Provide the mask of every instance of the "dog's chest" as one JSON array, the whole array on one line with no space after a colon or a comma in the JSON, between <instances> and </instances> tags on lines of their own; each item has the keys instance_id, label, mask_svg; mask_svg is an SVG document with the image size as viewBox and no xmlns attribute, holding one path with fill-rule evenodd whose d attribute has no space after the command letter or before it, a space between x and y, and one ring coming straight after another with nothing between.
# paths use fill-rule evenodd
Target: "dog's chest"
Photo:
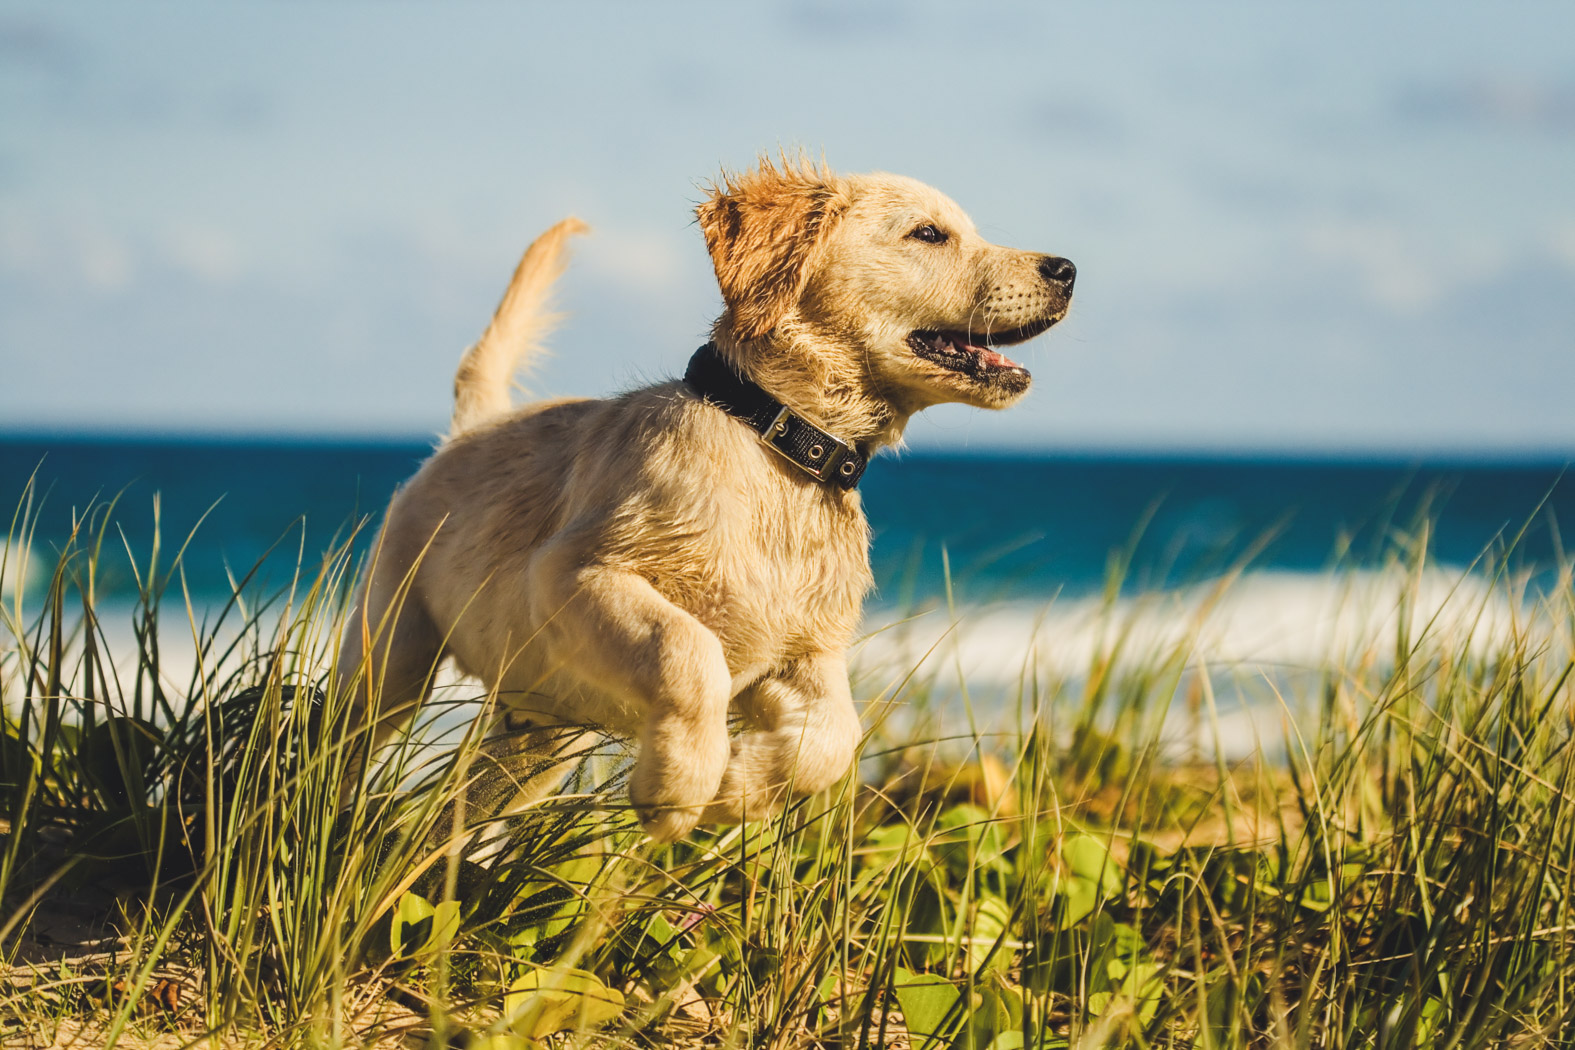
<instances>
[{"instance_id":1,"label":"dog's chest","mask_svg":"<svg viewBox=\"0 0 1575 1050\"><path fill-rule=\"evenodd\" d=\"M715 537L713 552L715 571L704 607L691 610L718 633L734 668L780 664L812 652L845 649L861 619L863 600L871 585L868 525L855 498L827 498L819 493L796 490L758 501L746 515L734 517L735 527Z\"/></svg>"}]
</instances>

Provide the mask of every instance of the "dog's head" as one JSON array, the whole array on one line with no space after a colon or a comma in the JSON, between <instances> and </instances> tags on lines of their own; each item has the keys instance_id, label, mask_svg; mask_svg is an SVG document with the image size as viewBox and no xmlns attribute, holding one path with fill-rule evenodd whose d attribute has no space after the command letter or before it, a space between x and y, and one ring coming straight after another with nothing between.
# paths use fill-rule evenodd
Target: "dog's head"
<instances>
[{"instance_id":1,"label":"dog's head","mask_svg":"<svg viewBox=\"0 0 1575 1050\"><path fill-rule=\"evenodd\" d=\"M983 240L963 210L941 193L915 180L886 174L840 177L804 162L774 165L763 160L756 170L726 177L696 209L727 309L717 329L732 342L763 354L813 354L790 370L871 386L902 415L945 401L1002 409L1022 396L1031 382L1028 370L996 349L1035 337L1066 316L1076 270L1065 258L1001 247Z\"/></svg>"}]
</instances>

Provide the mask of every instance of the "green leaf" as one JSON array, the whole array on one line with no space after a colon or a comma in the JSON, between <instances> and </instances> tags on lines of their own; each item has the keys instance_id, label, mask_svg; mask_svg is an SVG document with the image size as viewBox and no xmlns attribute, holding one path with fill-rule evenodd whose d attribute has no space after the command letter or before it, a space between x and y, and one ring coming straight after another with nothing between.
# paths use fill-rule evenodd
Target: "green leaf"
<instances>
[{"instance_id":1,"label":"green leaf","mask_svg":"<svg viewBox=\"0 0 1575 1050\"><path fill-rule=\"evenodd\" d=\"M662 949L672 957L680 948L680 942L676 935L677 931L662 913L658 911L653 914L645 929L646 936L651 939L659 946L666 946Z\"/></svg>"},{"instance_id":2,"label":"green leaf","mask_svg":"<svg viewBox=\"0 0 1575 1050\"><path fill-rule=\"evenodd\" d=\"M1011 918L1011 908L1003 901L993 896L979 900L969 932L970 940L966 951L969 967L977 970L989 955L989 965L995 969L1003 969L1011 964L1013 951L1004 946L995 948L995 942L1007 931Z\"/></svg>"},{"instance_id":3,"label":"green leaf","mask_svg":"<svg viewBox=\"0 0 1575 1050\"><path fill-rule=\"evenodd\" d=\"M969 802L950 807L942 813L936 823L939 841L933 848L956 878L963 879L987 870L1000 870L1005 862L1007 836L1004 827L985 810Z\"/></svg>"},{"instance_id":4,"label":"green leaf","mask_svg":"<svg viewBox=\"0 0 1575 1050\"><path fill-rule=\"evenodd\" d=\"M1108 970L1116 979L1125 973L1128 965L1141 957L1146 948L1142 935L1131 925L1115 922L1108 912L1103 912L1095 919L1090 928L1088 954L1097 973L1100 963L1106 963L1113 967L1119 967L1119 974L1113 969ZM1094 990L1101 990L1096 973Z\"/></svg>"},{"instance_id":5,"label":"green leaf","mask_svg":"<svg viewBox=\"0 0 1575 1050\"><path fill-rule=\"evenodd\" d=\"M430 937L433 929L433 919L436 910L432 904L417 894L408 891L398 900L390 927L390 951L397 956L413 956Z\"/></svg>"},{"instance_id":6,"label":"green leaf","mask_svg":"<svg viewBox=\"0 0 1575 1050\"><path fill-rule=\"evenodd\" d=\"M879 869L883 872L900 862L914 860L925 853L924 841L915 834L911 826L905 823L896 823L875 828L866 834L856 852L861 867Z\"/></svg>"},{"instance_id":7,"label":"green leaf","mask_svg":"<svg viewBox=\"0 0 1575 1050\"><path fill-rule=\"evenodd\" d=\"M1158 1011L1163 991L1163 983L1159 978L1160 967L1157 963L1143 962L1132 966L1123 979L1122 992L1133 1002L1135 1012L1140 1021L1146 1025L1153 1020Z\"/></svg>"},{"instance_id":8,"label":"green leaf","mask_svg":"<svg viewBox=\"0 0 1575 1050\"><path fill-rule=\"evenodd\" d=\"M721 955L705 946L698 946L686 953L679 964L678 971L681 978L685 978L694 983L696 987L719 996L725 989L730 975L724 966Z\"/></svg>"},{"instance_id":9,"label":"green leaf","mask_svg":"<svg viewBox=\"0 0 1575 1050\"><path fill-rule=\"evenodd\" d=\"M534 1040L518 1034L504 1033L471 1037L466 1043L467 1050L540 1050L541 1044Z\"/></svg>"},{"instance_id":10,"label":"green leaf","mask_svg":"<svg viewBox=\"0 0 1575 1050\"><path fill-rule=\"evenodd\" d=\"M1105 843L1092 835L1074 834L1067 837L1062 846L1062 855L1072 874L1091 883L1106 896L1113 896L1120 893L1123 887L1122 871L1110 854Z\"/></svg>"},{"instance_id":11,"label":"green leaf","mask_svg":"<svg viewBox=\"0 0 1575 1050\"><path fill-rule=\"evenodd\" d=\"M989 1050L1022 1047L1024 1001L1020 990L1006 982L996 974L992 979L980 985L976 1006L962 1032L954 1042L951 1050Z\"/></svg>"},{"instance_id":12,"label":"green leaf","mask_svg":"<svg viewBox=\"0 0 1575 1050\"><path fill-rule=\"evenodd\" d=\"M1059 928L1066 929L1077 925L1097 908L1101 900L1121 894L1124 882L1122 872L1101 840L1088 834L1073 834L1063 840L1061 851L1067 871L1061 878L1054 906L1054 915Z\"/></svg>"},{"instance_id":13,"label":"green leaf","mask_svg":"<svg viewBox=\"0 0 1575 1050\"><path fill-rule=\"evenodd\" d=\"M903 1014L906 1026L916 1046L932 1039L941 1039L951 1034L940 1029L960 997L960 990L950 981L935 974L915 974L898 966L895 975L893 989Z\"/></svg>"},{"instance_id":14,"label":"green leaf","mask_svg":"<svg viewBox=\"0 0 1575 1050\"><path fill-rule=\"evenodd\" d=\"M1103 990L1090 995L1088 1002L1090 1014L1104 1017L1133 1016L1146 1025L1158 1011L1163 985L1158 976L1160 968L1156 963L1144 961L1130 963L1117 958L1111 958L1104 964L1108 981Z\"/></svg>"},{"instance_id":15,"label":"green leaf","mask_svg":"<svg viewBox=\"0 0 1575 1050\"><path fill-rule=\"evenodd\" d=\"M1445 1015L1443 1002L1435 997L1428 997L1420 1008L1418 1025L1416 1031L1417 1041L1416 1045L1428 1045L1434 1042Z\"/></svg>"},{"instance_id":16,"label":"green leaf","mask_svg":"<svg viewBox=\"0 0 1575 1050\"><path fill-rule=\"evenodd\" d=\"M828 1005L838 998L839 984L842 975L835 969L830 969L817 988L817 999L821 1004Z\"/></svg>"},{"instance_id":17,"label":"green leaf","mask_svg":"<svg viewBox=\"0 0 1575 1050\"><path fill-rule=\"evenodd\" d=\"M548 970L532 969L510 984L504 1002L505 1012L517 1032L536 1039L558 1032L594 1028L613 1020L621 1014L625 1001L622 993L605 985L592 973L575 969Z\"/></svg>"},{"instance_id":18,"label":"green leaf","mask_svg":"<svg viewBox=\"0 0 1575 1050\"><path fill-rule=\"evenodd\" d=\"M432 921L432 932L422 950L442 950L451 945L459 930L460 922L460 905L458 901L445 901L436 906Z\"/></svg>"},{"instance_id":19,"label":"green leaf","mask_svg":"<svg viewBox=\"0 0 1575 1050\"><path fill-rule=\"evenodd\" d=\"M991 986L991 992L1005 1012L1009 1024L1020 1028L1026 1006L1026 1000L1021 988L1008 982L998 974Z\"/></svg>"},{"instance_id":20,"label":"green leaf","mask_svg":"<svg viewBox=\"0 0 1575 1050\"><path fill-rule=\"evenodd\" d=\"M399 900L390 926L390 950L396 956L411 957L447 948L458 933L460 921L460 907L457 901L447 901L435 906L416 893L406 891Z\"/></svg>"},{"instance_id":21,"label":"green leaf","mask_svg":"<svg viewBox=\"0 0 1575 1050\"><path fill-rule=\"evenodd\" d=\"M1098 888L1094 882L1074 875L1067 875L1062 878L1056 897L1054 915L1057 927L1063 929L1077 925L1093 911L1099 902Z\"/></svg>"},{"instance_id":22,"label":"green leaf","mask_svg":"<svg viewBox=\"0 0 1575 1050\"><path fill-rule=\"evenodd\" d=\"M1315 877L1305 888L1298 903L1302 908L1316 912L1327 912L1332 906L1332 897L1328 883Z\"/></svg>"}]
</instances>

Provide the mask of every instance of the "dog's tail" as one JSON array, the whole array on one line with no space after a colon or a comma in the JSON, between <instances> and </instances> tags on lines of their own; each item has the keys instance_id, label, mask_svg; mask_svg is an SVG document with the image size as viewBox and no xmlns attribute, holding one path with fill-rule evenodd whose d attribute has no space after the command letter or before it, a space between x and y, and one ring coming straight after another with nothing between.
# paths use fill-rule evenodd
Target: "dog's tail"
<instances>
[{"instance_id":1,"label":"dog's tail","mask_svg":"<svg viewBox=\"0 0 1575 1050\"><path fill-rule=\"evenodd\" d=\"M449 434L451 438L511 409L511 388L514 374L542 351L542 341L562 318L546 311L550 291L567 264L567 242L570 236L590 229L576 217L569 217L554 225L535 240L524 253L489 326L478 341L465 352L455 376L455 404Z\"/></svg>"}]
</instances>

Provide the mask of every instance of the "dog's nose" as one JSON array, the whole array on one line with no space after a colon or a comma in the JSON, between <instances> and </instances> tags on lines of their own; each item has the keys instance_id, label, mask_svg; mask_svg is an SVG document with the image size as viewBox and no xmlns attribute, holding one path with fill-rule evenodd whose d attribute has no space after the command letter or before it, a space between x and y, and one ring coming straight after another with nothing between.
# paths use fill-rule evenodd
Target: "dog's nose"
<instances>
[{"instance_id":1,"label":"dog's nose","mask_svg":"<svg viewBox=\"0 0 1575 1050\"><path fill-rule=\"evenodd\" d=\"M1045 256L1039 263L1038 270L1047 283L1064 285L1066 291L1070 291L1075 280L1076 274L1076 267L1071 261L1065 258L1050 256Z\"/></svg>"}]
</instances>

